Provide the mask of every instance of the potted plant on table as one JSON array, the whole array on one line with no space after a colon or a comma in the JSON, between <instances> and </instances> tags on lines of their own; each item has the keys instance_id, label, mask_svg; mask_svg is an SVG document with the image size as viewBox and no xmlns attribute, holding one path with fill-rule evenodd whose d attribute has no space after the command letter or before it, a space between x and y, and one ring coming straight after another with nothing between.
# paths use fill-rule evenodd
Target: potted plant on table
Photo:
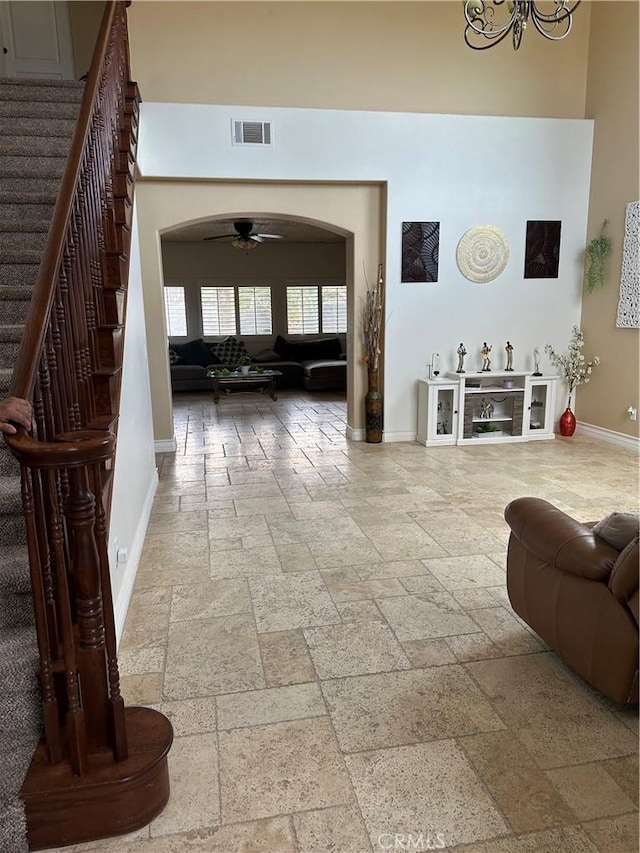
<instances>
[{"instance_id":1,"label":"potted plant on table","mask_svg":"<svg viewBox=\"0 0 640 853\"><path fill-rule=\"evenodd\" d=\"M242 375L247 375L250 371L251 362L251 358L247 355L241 355L238 361L238 369Z\"/></svg>"},{"instance_id":2,"label":"potted plant on table","mask_svg":"<svg viewBox=\"0 0 640 853\"><path fill-rule=\"evenodd\" d=\"M572 396L574 389L581 384L589 382L593 367L600 363L599 357L595 356L590 361L586 361L582 351L584 344L584 335L578 326L573 326L567 355L559 355L549 343L545 347L545 351L549 356L551 361L558 369L562 377L569 386L569 394L567 408L559 420L560 433L564 436L571 436L575 432L576 420L571 408Z\"/></svg>"}]
</instances>

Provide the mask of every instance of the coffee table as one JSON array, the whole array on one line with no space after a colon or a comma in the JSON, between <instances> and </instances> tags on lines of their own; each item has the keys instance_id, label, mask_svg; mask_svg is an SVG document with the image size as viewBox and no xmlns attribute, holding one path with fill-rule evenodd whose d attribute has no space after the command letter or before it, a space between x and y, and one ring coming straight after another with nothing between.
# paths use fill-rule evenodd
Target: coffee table
<instances>
[{"instance_id":1,"label":"coffee table","mask_svg":"<svg viewBox=\"0 0 640 853\"><path fill-rule=\"evenodd\" d=\"M234 372L227 374L213 374L209 377L213 380L214 403L219 403L220 393L223 389L227 395L242 393L268 393L272 400L277 401L276 388L276 377L283 375L279 370L265 370L260 372L252 371L246 373Z\"/></svg>"}]
</instances>

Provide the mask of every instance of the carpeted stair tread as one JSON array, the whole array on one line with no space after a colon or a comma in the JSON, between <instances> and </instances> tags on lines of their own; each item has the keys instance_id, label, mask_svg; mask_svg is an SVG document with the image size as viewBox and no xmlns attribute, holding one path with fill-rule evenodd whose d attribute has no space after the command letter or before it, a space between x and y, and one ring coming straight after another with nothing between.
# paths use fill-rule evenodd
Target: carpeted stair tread
<instances>
[{"instance_id":1,"label":"carpeted stair tread","mask_svg":"<svg viewBox=\"0 0 640 853\"><path fill-rule=\"evenodd\" d=\"M59 118L44 120L38 117L17 117L9 121L0 121L0 136L31 136L62 137L70 140L75 126L75 119Z\"/></svg>"},{"instance_id":2,"label":"carpeted stair tread","mask_svg":"<svg viewBox=\"0 0 640 853\"><path fill-rule=\"evenodd\" d=\"M33 753L39 738L33 733L14 733L12 739L14 743L11 749L3 750L3 777L0 783L0 797L4 800L15 790L19 790L28 770Z\"/></svg>"},{"instance_id":3,"label":"carpeted stair tread","mask_svg":"<svg viewBox=\"0 0 640 853\"><path fill-rule=\"evenodd\" d=\"M5 247L14 252L27 250L28 251L43 251L48 231L37 231L23 230L7 231L4 226L9 223L0 222L0 247Z\"/></svg>"},{"instance_id":4,"label":"carpeted stair tread","mask_svg":"<svg viewBox=\"0 0 640 853\"><path fill-rule=\"evenodd\" d=\"M29 565L27 555L23 547L16 545L7 545L3 548L2 557L2 564L0 568L0 590L14 594L30 591L30 586Z\"/></svg>"},{"instance_id":5,"label":"carpeted stair tread","mask_svg":"<svg viewBox=\"0 0 640 853\"><path fill-rule=\"evenodd\" d=\"M3 603L0 609L0 632L8 628L33 627L33 620L34 618L32 596L30 590L13 593L3 591L0 585L0 592L3 598Z\"/></svg>"},{"instance_id":6,"label":"carpeted stair tread","mask_svg":"<svg viewBox=\"0 0 640 853\"><path fill-rule=\"evenodd\" d=\"M21 250L17 251L0 249L0 264L15 265L25 264L26 265L39 264L41 255L41 252L33 250Z\"/></svg>"},{"instance_id":7,"label":"carpeted stair tread","mask_svg":"<svg viewBox=\"0 0 640 853\"><path fill-rule=\"evenodd\" d=\"M0 192L29 192L38 189L43 189L54 193L59 187L60 183L60 178L52 177L39 177L35 175L23 176L9 176L0 174Z\"/></svg>"},{"instance_id":8,"label":"carpeted stair tread","mask_svg":"<svg viewBox=\"0 0 640 853\"><path fill-rule=\"evenodd\" d=\"M45 219L4 219L2 206L0 206L0 232L13 233L25 233L42 232L47 233L50 226L49 220Z\"/></svg>"},{"instance_id":9,"label":"carpeted stair tread","mask_svg":"<svg viewBox=\"0 0 640 853\"><path fill-rule=\"evenodd\" d=\"M39 662L34 624L26 627L7 628L2 631L2 641L3 653L0 657L0 684L3 695L7 695L33 691L35 676L38 672Z\"/></svg>"},{"instance_id":10,"label":"carpeted stair tread","mask_svg":"<svg viewBox=\"0 0 640 853\"><path fill-rule=\"evenodd\" d=\"M9 100L5 101L0 99L0 117L9 118L36 118L40 121L44 119L75 119L78 114L79 106L77 102L52 102L42 101L38 102Z\"/></svg>"},{"instance_id":11,"label":"carpeted stair tread","mask_svg":"<svg viewBox=\"0 0 640 853\"><path fill-rule=\"evenodd\" d=\"M29 303L31 299L33 291L33 286L5 285L0 285L0 302L4 306L5 303L14 302L24 302ZM2 316L6 316L3 311Z\"/></svg>"},{"instance_id":12,"label":"carpeted stair tread","mask_svg":"<svg viewBox=\"0 0 640 853\"><path fill-rule=\"evenodd\" d=\"M19 463L11 453L2 439L0 439L0 476L18 476L20 472ZM0 576L3 568L0 565Z\"/></svg>"},{"instance_id":13,"label":"carpeted stair tread","mask_svg":"<svg viewBox=\"0 0 640 853\"><path fill-rule=\"evenodd\" d=\"M0 484L0 520L4 516L10 515L16 512L21 512L22 508L20 486L20 476L8 476L1 479Z\"/></svg>"},{"instance_id":14,"label":"carpeted stair tread","mask_svg":"<svg viewBox=\"0 0 640 853\"><path fill-rule=\"evenodd\" d=\"M13 372L13 368L8 368L0 367L0 396L6 395L10 384ZM0 489L2 485L2 481L0 481Z\"/></svg>"},{"instance_id":15,"label":"carpeted stair tread","mask_svg":"<svg viewBox=\"0 0 640 853\"><path fill-rule=\"evenodd\" d=\"M0 263L0 287L26 287L32 289L37 276L39 265L39 261L35 263L26 263L18 264Z\"/></svg>"},{"instance_id":16,"label":"carpeted stair tread","mask_svg":"<svg viewBox=\"0 0 640 853\"><path fill-rule=\"evenodd\" d=\"M21 156L10 155L2 157L0 161L0 177L15 178L61 178L67 158L58 156L52 157L32 157L29 153Z\"/></svg>"},{"instance_id":17,"label":"carpeted stair tread","mask_svg":"<svg viewBox=\"0 0 640 853\"><path fill-rule=\"evenodd\" d=\"M64 137L0 135L0 156L23 156L27 155L35 157L61 157L66 158L68 151L68 140Z\"/></svg>"},{"instance_id":18,"label":"carpeted stair tread","mask_svg":"<svg viewBox=\"0 0 640 853\"><path fill-rule=\"evenodd\" d=\"M0 327L0 343L13 342L18 342L22 339L23 329L20 325L10 324L2 324Z\"/></svg>"},{"instance_id":19,"label":"carpeted stair tread","mask_svg":"<svg viewBox=\"0 0 640 853\"><path fill-rule=\"evenodd\" d=\"M26 837L26 821L22 805L18 800L13 799L0 801L0 853L27 853L28 849Z\"/></svg>"},{"instance_id":20,"label":"carpeted stair tread","mask_svg":"<svg viewBox=\"0 0 640 853\"><path fill-rule=\"evenodd\" d=\"M25 324L28 313L33 287L26 286L0 286L0 314L8 323L19 323L23 325Z\"/></svg>"},{"instance_id":21,"label":"carpeted stair tread","mask_svg":"<svg viewBox=\"0 0 640 853\"><path fill-rule=\"evenodd\" d=\"M42 716L39 687L36 681L32 687L21 694L24 699L20 712L16 712L16 698L15 694L0 695L0 739L4 733L9 734L12 729L17 730L19 734L35 733L40 731Z\"/></svg>"},{"instance_id":22,"label":"carpeted stair tread","mask_svg":"<svg viewBox=\"0 0 640 853\"><path fill-rule=\"evenodd\" d=\"M0 363L5 364L15 364L21 339L23 335L23 327L19 325L2 324L0 327Z\"/></svg>"},{"instance_id":23,"label":"carpeted stair tread","mask_svg":"<svg viewBox=\"0 0 640 853\"><path fill-rule=\"evenodd\" d=\"M7 100L37 102L41 101L52 102L80 102L84 91L84 83L77 81L55 80L40 80L36 83L28 78L0 78L0 99Z\"/></svg>"},{"instance_id":24,"label":"carpeted stair tread","mask_svg":"<svg viewBox=\"0 0 640 853\"><path fill-rule=\"evenodd\" d=\"M13 204L36 205L54 205L57 198L57 191L44 191L37 189L32 191L24 191L16 193L7 193L0 190L0 206L5 207Z\"/></svg>"}]
</instances>

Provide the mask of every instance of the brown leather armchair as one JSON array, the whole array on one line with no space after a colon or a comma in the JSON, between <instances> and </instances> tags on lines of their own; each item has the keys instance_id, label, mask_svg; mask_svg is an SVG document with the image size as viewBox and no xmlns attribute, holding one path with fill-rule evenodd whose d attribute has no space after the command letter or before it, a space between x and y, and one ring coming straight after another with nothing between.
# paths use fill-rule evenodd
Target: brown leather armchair
<instances>
[{"instance_id":1,"label":"brown leather armchair","mask_svg":"<svg viewBox=\"0 0 640 853\"><path fill-rule=\"evenodd\" d=\"M638 702L638 625L639 619L638 534L622 551L618 551L593 532L592 526L580 523L547 502L537 498L518 498L506 507L505 518L511 529L507 561L507 589L513 609L569 666L597 690L618 703Z\"/></svg>"}]
</instances>

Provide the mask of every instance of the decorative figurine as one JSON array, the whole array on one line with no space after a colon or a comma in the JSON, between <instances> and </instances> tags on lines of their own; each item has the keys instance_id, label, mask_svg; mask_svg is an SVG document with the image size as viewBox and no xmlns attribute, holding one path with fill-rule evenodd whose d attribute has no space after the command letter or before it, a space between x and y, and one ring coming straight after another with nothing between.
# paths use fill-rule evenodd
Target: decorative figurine
<instances>
[{"instance_id":1,"label":"decorative figurine","mask_svg":"<svg viewBox=\"0 0 640 853\"><path fill-rule=\"evenodd\" d=\"M534 363L534 369L533 376L542 376L542 373L540 371L540 353L538 347L535 347L533 351Z\"/></svg>"},{"instance_id":2,"label":"decorative figurine","mask_svg":"<svg viewBox=\"0 0 640 853\"><path fill-rule=\"evenodd\" d=\"M432 353L431 366L430 364L431 376L433 378L438 378L440 371L440 354L436 352Z\"/></svg>"},{"instance_id":3,"label":"decorative figurine","mask_svg":"<svg viewBox=\"0 0 640 853\"><path fill-rule=\"evenodd\" d=\"M491 370L490 365L490 353L492 349L492 346L488 346L487 342L484 342L481 349L482 361L482 365L481 372L487 372Z\"/></svg>"},{"instance_id":4,"label":"decorative figurine","mask_svg":"<svg viewBox=\"0 0 640 853\"><path fill-rule=\"evenodd\" d=\"M464 358L467 353L466 349L463 343L461 342L457 350L458 360L458 365L456 371L458 373L465 373L464 366Z\"/></svg>"},{"instance_id":5,"label":"decorative figurine","mask_svg":"<svg viewBox=\"0 0 640 853\"><path fill-rule=\"evenodd\" d=\"M493 405L490 400L485 400L483 397L480 404L481 408L480 419L490 419L493 415L494 409Z\"/></svg>"},{"instance_id":6,"label":"decorative figurine","mask_svg":"<svg viewBox=\"0 0 640 853\"><path fill-rule=\"evenodd\" d=\"M507 363L504 371L513 371L513 347L509 341L507 341L505 349L507 357Z\"/></svg>"}]
</instances>

